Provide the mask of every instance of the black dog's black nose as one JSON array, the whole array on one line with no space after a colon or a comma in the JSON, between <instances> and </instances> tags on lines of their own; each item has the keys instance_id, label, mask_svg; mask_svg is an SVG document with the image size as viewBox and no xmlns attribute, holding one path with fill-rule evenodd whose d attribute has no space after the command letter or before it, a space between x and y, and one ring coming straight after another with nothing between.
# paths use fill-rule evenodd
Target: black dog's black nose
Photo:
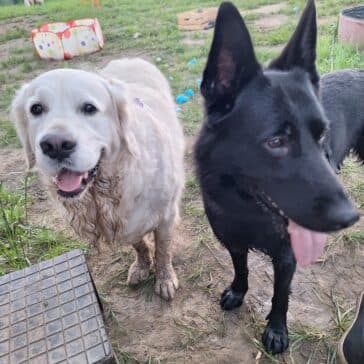
<instances>
[{"instance_id":1,"label":"black dog's black nose","mask_svg":"<svg viewBox=\"0 0 364 364\"><path fill-rule=\"evenodd\" d=\"M328 217L333 225L335 230L343 229L348 227L352 225L359 220L359 214L357 210L350 201L348 201L339 206L335 208L331 208Z\"/></svg>"},{"instance_id":2,"label":"black dog's black nose","mask_svg":"<svg viewBox=\"0 0 364 364\"><path fill-rule=\"evenodd\" d=\"M69 136L59 134L55 135L45 135L40 142L40 146L44 154L52 159L56 159L60 161L70 156L74 151L76 146L76 142Z\"/></svg>"}]
</instances>

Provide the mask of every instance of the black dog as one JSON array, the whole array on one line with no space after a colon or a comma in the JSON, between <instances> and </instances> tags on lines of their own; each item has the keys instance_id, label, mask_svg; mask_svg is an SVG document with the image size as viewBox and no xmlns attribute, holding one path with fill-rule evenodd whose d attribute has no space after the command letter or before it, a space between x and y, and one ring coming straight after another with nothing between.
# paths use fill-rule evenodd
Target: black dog
<instances>
[{"instance_id":1,"label":"black dog","mask_svg":"<svg viewBox=\"0 0 364 364\"><path fill-rule=\"evenodd\" d=\"M283 352L288 346L288 335L286 323L290 285L296 266L296 259L302 266L314 262L322 251L325 241L325 232L335 231L350 226L359 219L358 212L350 201L334 172L352 148L364 160L364 124L363 105L364 77L354 72L340 73L325 78L322 91L324 103L323 107L319 100L319 77L315 67L316 49L316 13L314 1L310 0L295 32L282 54L264 71L257 61L248 31L237 9L231 3L223 3L219 9L213 41L204 73L201 91L205 100L206 118L195 149L198 178L201 186L205 210L215 235L230 252L235 270L235 276L231 286L224 291L221 298L221 307L226 311L241 305L248 286L247 249L259 249L272 257L275 279L271 310L268 316L269 321L262 338L266 350L273 353ZM361 82L357 89L350 85L350 78L360 78ZM323 112L327 105L328 113Z\"/></svg>"}]
</instances>

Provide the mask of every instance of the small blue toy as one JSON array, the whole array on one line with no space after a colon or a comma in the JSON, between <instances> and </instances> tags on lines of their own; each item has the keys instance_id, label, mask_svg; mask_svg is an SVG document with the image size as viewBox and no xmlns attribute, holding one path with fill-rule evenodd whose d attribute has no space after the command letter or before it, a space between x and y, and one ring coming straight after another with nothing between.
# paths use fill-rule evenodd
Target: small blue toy
<instances>
[{"instance_id":1,"label":"small blue toy","mask_svg":"<svg viewBox=\"0 0 364 364\"><path fill-rule=\"evenodd\" d=\"M181 94L177 96L176 99L176 103L179 104L183 104L189 101L189 97L183 94Z\"/></svg>"},{"instance_id":2,"label":"small blue toy","mask_svg":"<svg viewBox=\"0 0 364 364\"><path fill-rule=\"evenodd\" d=\"M184 92L184 94L191 98L194 96L194 91L191 89L186 89Z\"/></svg>"},{"instance_id":3,"label":"small blue toy","mask_svg":"<svg viewBox=\"0 0 364 364\"><path fill-rule=\"evenodd\" d=\"M194 57L190 59L187 63L189 66L192 66L197 64L197 59Z\"/></svg>"}]
</instances>

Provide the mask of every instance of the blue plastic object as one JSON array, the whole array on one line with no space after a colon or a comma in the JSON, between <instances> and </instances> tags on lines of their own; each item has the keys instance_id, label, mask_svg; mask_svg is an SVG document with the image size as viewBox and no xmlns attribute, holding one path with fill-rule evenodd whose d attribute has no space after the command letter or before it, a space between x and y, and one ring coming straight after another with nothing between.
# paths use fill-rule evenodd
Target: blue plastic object
<instances>
[{"instance_id":1,"label":"blue plastic object","mask_svg":"<svg viewBox=\"0 0 364 364\"><path fill-rule=\"evenodd\" d=\"M189 66L196 65L197 63L197 59L194 57L190 59L187 63Z\"/></svg>"},{"instance_id":2,"label":"blue plastic object","mask_svg":"<svg viewBox=\"0 0 364 364\"><path fill-rule=\"evenodd\" d=\"M189 97L183 94L181 94L177 96L176 99L176 103L179 104L183 104L189 101Z\"/></svg>"},{"instance_id":3,"label":"blue plastic object","mask_svg":"<svg viewBox=\"0 0 364 364\"><path fill-rule=\"evenodd\" d=\"M186 89L184 93L186 96L187 94L187 96L192 98L194 95L194 91L191 89Z\"/></svg>"}]
</instances>

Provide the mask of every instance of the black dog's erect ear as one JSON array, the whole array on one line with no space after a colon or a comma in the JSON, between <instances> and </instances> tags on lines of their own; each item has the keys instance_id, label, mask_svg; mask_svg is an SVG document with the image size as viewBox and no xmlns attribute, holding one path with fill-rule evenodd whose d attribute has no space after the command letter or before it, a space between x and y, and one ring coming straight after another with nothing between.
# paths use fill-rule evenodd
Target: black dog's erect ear
<instances>
[{"instance_id":1,"label":"black dog's erect ear","mask_svg":"<svg viewBox=\"0 0 364 364\"><path fill-rule=\"evenodd\" d=\"M206 101L206 105L210 112L225 112L232 107L234 100L241 88L253 78L258 72L260 68L255 56L250 36L242 18L238 10L230 3L226 2L221 4L218 12L212 45L210 50L206 67L203 74L203 80L201 86L201 92Z\"/></svg>"},{"instance_id":2,"label":"black dog's erect ear","mask_svg":"<svg viewBox=\"0 0 364 364\"><path fill-rule=\"evenodd\" d=\"M312 84L316 87L318 86L319 76L316 69L316 49L317 35L316 12L315 4L314 0L309 0L302 15L299 23L293 35L279 57L271 62L269 66L270 69L284 70L289 70L296 67L304 69L305 71L309 73Z\"/></svg>"}]
</instances>

